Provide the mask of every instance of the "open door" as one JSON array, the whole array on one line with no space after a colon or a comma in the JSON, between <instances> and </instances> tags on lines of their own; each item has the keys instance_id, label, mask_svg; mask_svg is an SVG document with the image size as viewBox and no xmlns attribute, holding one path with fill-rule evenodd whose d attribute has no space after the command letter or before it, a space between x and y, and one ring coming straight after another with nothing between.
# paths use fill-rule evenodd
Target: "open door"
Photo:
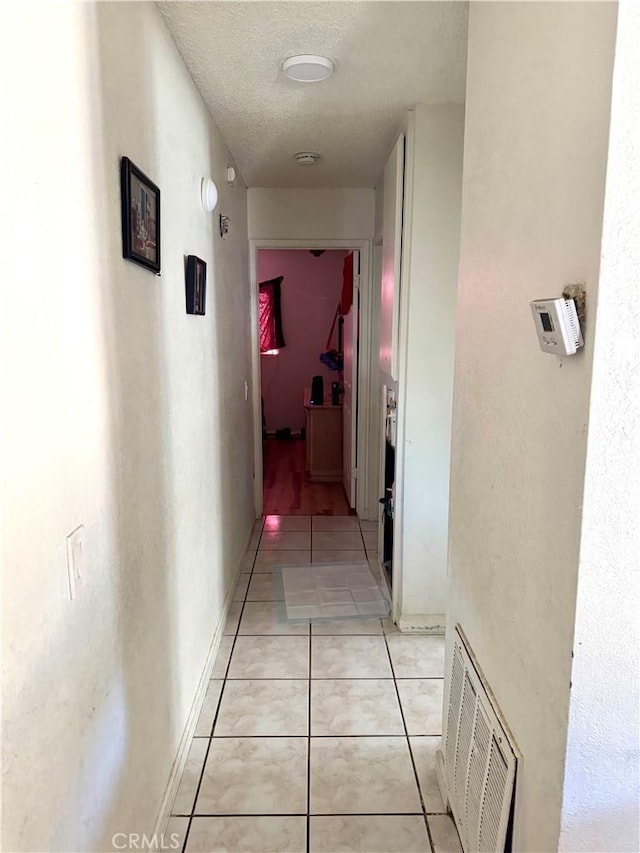
<instances>
[{"instance_id":1,"label":"open door","mask_svg":"<svg viewBox=\"0 0 640 853\"><path fill-rule=\"evenodd\" d=\"M360 252L353 251L353 301L350 309L344 317L343 336L343 350L344 354L343 369L343 483L349 506L354 509L356 505L357 471L357 426L358 408L357 404L358 348L360 315L359 310L359 300Z\"/></svg>"}]
</instances>

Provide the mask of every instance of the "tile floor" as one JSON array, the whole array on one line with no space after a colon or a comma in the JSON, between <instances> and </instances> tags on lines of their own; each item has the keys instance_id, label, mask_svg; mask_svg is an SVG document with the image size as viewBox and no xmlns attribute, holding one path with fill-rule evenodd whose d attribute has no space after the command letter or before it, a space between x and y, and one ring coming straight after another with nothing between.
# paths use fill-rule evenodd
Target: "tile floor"
<instances>
[{"instance_id":1,"label":"tile floor","mask_svg":"<svg viewBox=\"0 0 640 853\"><path fill-rule=\"evenodd\" d=\"M185 853L217 851L260 853L355 851L359 853L462 853L454 824L444 810L435 779L434 758L440 740L444 657L443 638L400 634L389 620L344 621L332 623L291 625L280 622L271 576L274 566L375 557L376 526L353 517L270 516L256 525L244 572L239 578L214 669L166 833L178 833Z\"/></svg>"}]
</instances>

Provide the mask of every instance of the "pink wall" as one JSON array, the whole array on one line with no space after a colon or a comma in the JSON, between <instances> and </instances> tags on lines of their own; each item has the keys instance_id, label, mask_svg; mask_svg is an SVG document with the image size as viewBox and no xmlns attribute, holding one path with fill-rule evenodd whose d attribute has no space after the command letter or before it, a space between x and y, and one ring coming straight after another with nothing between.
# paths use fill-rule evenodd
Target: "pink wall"
<instances>
[{"instance_id":1,"label":"pink wall","mask_svg":"<svg viewBox=\"0 0 640 853\"><path fill-rule=\"evenodd\" d=\"M303 396L305 387L310 386L312 376L319 374L324 376L326 393L330 390L332 381L338 381L338 373L329 371L318 359L324 350L332 319L341 296L344 256L349 253L342 250L328 250L319 257L313 257L308 250L278 249L261 249L258 253L258 267L259 281L265 281L282 275L282 303L283 329L286 345L277 356L261 356L262 391L267 431L288 427L295 431L304 426Z\"/></svg>"}]
</instances>

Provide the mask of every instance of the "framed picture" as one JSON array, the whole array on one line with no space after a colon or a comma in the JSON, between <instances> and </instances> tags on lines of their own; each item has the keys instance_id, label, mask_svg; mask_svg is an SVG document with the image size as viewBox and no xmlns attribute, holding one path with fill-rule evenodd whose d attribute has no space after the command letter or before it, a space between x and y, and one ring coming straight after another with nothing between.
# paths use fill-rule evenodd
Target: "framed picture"
<instances>
[{"instance_id":1,"label":"framed picture","mask_svg":"<svg viewBox=\"0 0 640 853\"><path fill-rule=\"evenodd\" d=\"M189 314L200 315L205 315L206 291L206 262L193 255L187 256L186 275L186 311Z\"/></svg>"},{"instance_id":2,"label":"framed picture","mask_svg":"<svg viewBox=\"0 0 640 853\"><path fill-rule=\"evenodd\" d=\"M121 157L121 194L122 218L123 257L141 265L160 275L160 190L143 172L134 165L128 157Z\"/></svg>"}]
</instances>

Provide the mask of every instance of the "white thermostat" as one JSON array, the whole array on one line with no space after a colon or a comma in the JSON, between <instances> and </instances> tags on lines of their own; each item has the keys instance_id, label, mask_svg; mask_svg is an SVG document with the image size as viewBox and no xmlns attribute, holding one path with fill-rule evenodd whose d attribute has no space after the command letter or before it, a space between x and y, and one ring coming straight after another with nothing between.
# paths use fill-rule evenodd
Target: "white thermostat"
<instances>
[{"instance_id":1,"label":"white thermostat","mask_svg":"<svg viewBox=\"0 0 640 853\"><path fill-rule=\"evenodd\" d=\"M537 300L530 303L541 349L546 352L561 356L572 355L584 344L580 328L580 324L574 300L561 298Z\"/></svg>"}]
</instances>

